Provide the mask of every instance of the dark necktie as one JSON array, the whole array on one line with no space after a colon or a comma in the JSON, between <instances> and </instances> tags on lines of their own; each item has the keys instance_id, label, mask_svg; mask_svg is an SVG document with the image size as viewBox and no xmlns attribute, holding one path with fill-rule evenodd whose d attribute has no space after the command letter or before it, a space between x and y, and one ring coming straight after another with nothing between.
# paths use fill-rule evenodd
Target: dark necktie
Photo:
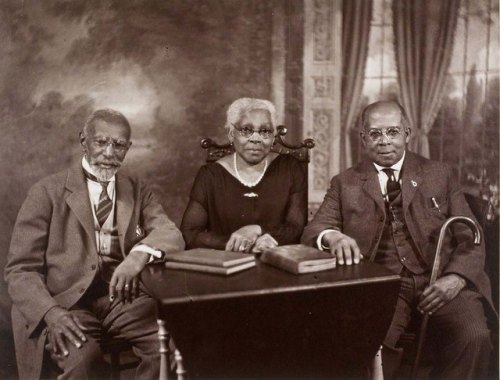
<instances>
[{"instance_id":1,"label":"dark necktie","mask_svg":"<svg viewBox=\"0 0 500 380\"><path fill-rule=\"evenodd\" d=\"M107 191L107 187L109 182L103 182L99 181L95 176L88 172L89 171L84 170L84 173L87 178L95 182L97 182L101 185L102 189L99 197L99 201L96 210L96 217L98 221L100 228L104 224L108 217L111 211L113 205L112 201L109 197Z\"/></svg>"},{"instance_id":2,"label":"dark necktie","mask_svg":"<svg viewBox=\"0 0 500 380\"><path fill-rule=\"evenodd\" d=\"M382 169L385 174L386 174L388 178L387 185L387 193L389 203L393 202L400 193L401 192L401 188L399 182L395 180L394 171L393 169L387 168L386 169Z\"/></svg>"}]
</instances>

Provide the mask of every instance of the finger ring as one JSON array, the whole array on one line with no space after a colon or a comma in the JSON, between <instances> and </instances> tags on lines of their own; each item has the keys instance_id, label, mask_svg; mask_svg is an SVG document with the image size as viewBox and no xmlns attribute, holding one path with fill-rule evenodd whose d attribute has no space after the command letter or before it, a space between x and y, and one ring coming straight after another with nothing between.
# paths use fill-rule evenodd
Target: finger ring
<instances>
[{"instance_id":1,"label":"finger ring","mask_svg":"<svg viewBox=\"0 0 500 380\"><path fill-rule=\"evenodd\" d=\"M128 287L129 289L129 285L127 284L123 287L127 289Z\"/></svg>"}]
</instances>

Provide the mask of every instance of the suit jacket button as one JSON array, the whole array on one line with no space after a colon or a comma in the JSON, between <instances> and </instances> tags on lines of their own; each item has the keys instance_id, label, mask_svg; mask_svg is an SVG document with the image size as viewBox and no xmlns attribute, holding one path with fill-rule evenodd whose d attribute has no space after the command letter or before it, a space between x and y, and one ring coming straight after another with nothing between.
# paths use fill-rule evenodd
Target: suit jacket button
<instances>
[{"instance_id":1,"label":"suit jacket button","mask_svg":"<svg viewBox=\"0 0 500 380\"><path fill-rule=\"evenodd\" d=\"M82 287L79 291L80 293L84 293L85 291L84 287L83 289Z\"/></svg>"},{"instance_id":2,"label":"suit jacket button","mask_svg":"<svg viewBox=\"0 0 500 380\"><path fill-rule=\"evenodd\" d=\"M381 217L380 215L379 220L381 223L384 219L384 217L382 216Z\"/></svg>"},{"instance_id":3,"label":"suit jacket button","mask_svg":"<svg viewBox=\"0 0 500 380\"><path fill-rule=\"evenodd\" d=\"M95 270L96 269L96 265L94 264L92 265L91 266L91 270Z\"/></svg>"}]
</instances>

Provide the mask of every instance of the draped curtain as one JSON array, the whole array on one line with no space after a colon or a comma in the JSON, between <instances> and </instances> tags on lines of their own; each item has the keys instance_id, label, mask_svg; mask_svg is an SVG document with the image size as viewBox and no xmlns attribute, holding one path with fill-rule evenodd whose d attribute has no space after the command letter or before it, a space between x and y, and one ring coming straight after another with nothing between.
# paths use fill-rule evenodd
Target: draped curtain
<instances>
[{"instance_id":1,"label":"draped curtain","mask_svg":"<svg viewBox=\"0 0 500 380\"><path fill-rule=\"evenodd\" d=\"M362 93L364 74L368 51L369 33L373 7L372 0L343 0L342 5L343 18L342 31L342 89L341 136L340 169L343 170L352 165L352 161L349 137L349 132L355 122L362 97Z\"/></svg>"},{"instance_id":2,"label":"draped curtain","mask_svg":"<svg viewBox=\"0 0 500 380\"><path fill-rule=\"evenodd\" d=\"M402 104L406 111L413 134L410 149L426 157L430 156L428 134L439 110L445 87L446 77L452 54L454 34L457 22L460 0L393 0L393 20L395 53Z\"/></svg>"}]
</instances>

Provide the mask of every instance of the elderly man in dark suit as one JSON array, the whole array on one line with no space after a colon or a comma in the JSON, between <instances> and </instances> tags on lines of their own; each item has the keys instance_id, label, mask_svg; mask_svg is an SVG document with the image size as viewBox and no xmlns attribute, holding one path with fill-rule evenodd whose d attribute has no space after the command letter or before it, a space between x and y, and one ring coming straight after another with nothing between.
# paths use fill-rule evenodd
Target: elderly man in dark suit
<instances>
[{"instance_id":1,"label":"elderly man in dark suit","mask_svg":"<svg viewBox=\"0 0 500 380\"><path fill-rule=\"evenodd\" d=\"M437 347L433 377L447 379L485 379L491 347L490 333L485 315L484 302L491 304L490 285L484 270L484 246L474 246L471 234L462 224L456 224L444 243L439 279L431 286L427 286L440 228L448 217L456 215L473 216L461 192L453 181L450 168L444 164L426 159L406 150L410 135L403 108L396 102L387 101L370 104L363 112L361 137L368 159L334 177L321 206L311 223L307 226L302 237L302 242L333 252L339 264L357 264L364 256L402 275L402 284L393 320L385 339L382 354L385 378L391 378L398 363L402 351L396 345L401 334L408 325L413 311L427 312L431 315L429 340Z\"/></svg>"},{"instance_id":2,"label":"elderly man in dark suit","mask_svg":"<svg viewBox=\"0 0 500 380\"><path fill-rule=\"evenodd\" d=\"M20 379L40 378L45 351L62 372L60 378L102 378L103 361L99 343L103 333L128 340L132 343L136 354L141 360L136 373L137 378L149 379L158 378L159 364L155 301L143 291L138 275L148 262L162 259L165 253L184 249L184 244L181 233L169 219L148 186L141 180L118 171L129 149L131 132L127 119L120 112L104 109L92 113L79 137L84 153L83 159L71 168L43 179L33 186L19 212L13 233L5 272L9 293L13 301L12 318Z\"/></svg>"}]
</instances>

